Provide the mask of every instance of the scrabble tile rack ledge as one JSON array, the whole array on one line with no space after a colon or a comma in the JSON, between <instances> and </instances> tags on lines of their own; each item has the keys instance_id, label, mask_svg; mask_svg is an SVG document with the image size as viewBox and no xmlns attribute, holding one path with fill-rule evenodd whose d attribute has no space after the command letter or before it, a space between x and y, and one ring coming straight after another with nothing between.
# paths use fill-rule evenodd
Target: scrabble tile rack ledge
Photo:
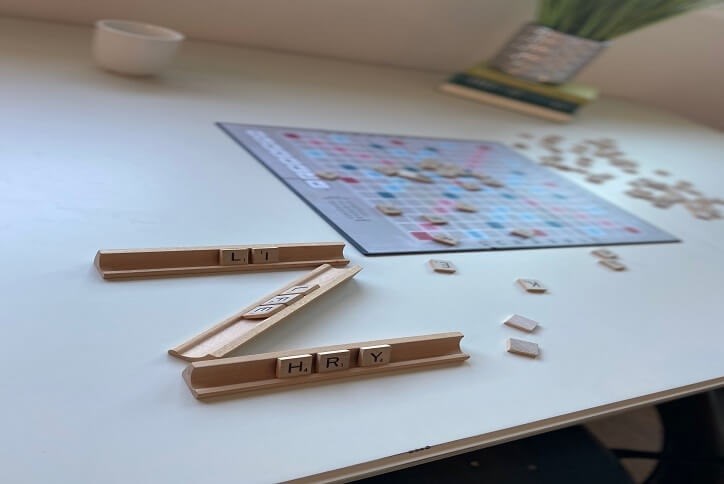
<instances>
[{"instance_id":1,"label":"scrabble tile rack ledge","mask_svg":"<svg viewBox=\"0 0 724 484\"><path fill-rule=\"evenodd\" d=\"M315 243L247 245L233 245L209 247L99 250L95 256L94 263L102 277L107 280L152 278L227 273L269 271L317 267L323 264L342 267L350 262L342 255L345 244L341 242L321 242ZM225 254L232 255L231 259L225 259ZM234 259L235 255L240 255L240 260Z\"/></svg>"},{"instance_id":2,"label":"scrabble tile rack ledge","mask_svg":"<svg viewBox=\"0 0 724 484\"><path fill-rule=\"evenodd\" d=\"M356 275L362 268L356 265L348 267L333 267L328 264L324 264L291 282L275 292L268 294L212 327L178 346L168 351L170 355L189 361L195 361L221 358L296 312L306 307L315 300ZM245 319L244 315L278 295L287 293L292 288L305 285L309 286L318 285L319 287L275 313L264 319Z\"/></svg>"},{"instance_id":3,"label":"scrabble tile rack ledge","mask_svg":"<svg viewBox=\"0 0 724 484\"><path fill-rule=\"evenodd\" d=\"M461 363L470 357L459 348L464 334L457 332L434 334L354 343L306 349L284 351L205 361L192 362L183 372L183 377L192 393L198 400L252 392L267 391L330 381L370 376L388 372L417 369L422 367ZM350 366L343 370L321 373L314 371L309 374L279 379L276 375L277 359L299 355L314 355L318 353L338 350L350 350ZM390 361L385 364L374 366L359 366L357 362L360 347L387 345L391 346Z\"/></svg>"}]
</instances>

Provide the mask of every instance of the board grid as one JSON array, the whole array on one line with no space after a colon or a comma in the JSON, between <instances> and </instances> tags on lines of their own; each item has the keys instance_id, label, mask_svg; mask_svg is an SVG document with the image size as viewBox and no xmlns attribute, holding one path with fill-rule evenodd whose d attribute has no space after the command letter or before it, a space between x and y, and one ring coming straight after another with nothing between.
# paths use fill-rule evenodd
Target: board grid
<instances>
[{"instance_id":1,"label":"board grid","mask_svg":"<svg viewBox=\"0 0 724 484\"><path fill-rule=\"evenodd\" d=\"M628 244L678 241L675 237L626 212L568 180L499 143L372 134L224 123L219 123L220 127L289 187L365 255L378 255L508 249ZM382 173L375 169L382 166L403 169L429 177L433 183L424 183ZM436 171L422 168L426 160L457 167L462 174L453 178L444 177ZM459 245L449 247L431 239L434 233L443 233L457 240ZM393 205L403 211L399 216L384 215L375 207L380 204ZM429 223L422 217L429 214L442 217L448 222L442 226ZM476 206L477 212L462 212L454 208L460 202ZM339 175L335 181L324 180L315 174L328 171ZM498 182L503 186L489 186L479 181L481 175ZM515 230L532 232L533 237L525 238L511 234ZM480 189L472 192L464 187L471 184Z\"/></svg>"}]
</instances>

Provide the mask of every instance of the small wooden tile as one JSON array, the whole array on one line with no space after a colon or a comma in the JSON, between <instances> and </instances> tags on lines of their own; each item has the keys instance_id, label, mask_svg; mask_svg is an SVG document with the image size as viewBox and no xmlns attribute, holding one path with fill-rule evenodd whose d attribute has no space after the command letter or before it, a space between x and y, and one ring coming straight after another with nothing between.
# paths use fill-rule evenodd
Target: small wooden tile
<instances>
[{"instance_id":1,"label":"small wooden tile","mask_svg":"<svg viewBox=\"0 0 724 484\"><path fill-rule=\"evenodd\" d=\"M432 233L430 235L433 240L440 243L451 246L456 246L460 242L452 237L445 234L439 233Z\"/></svg>"},{"instance_id":2,"label":"small wooden tile","mask_svg":"<svg viewBox=\"0 0 724 484\"><path fill-rule=\"evenodd\" d=\"M381 212L386 215L391 216L398 216L402 214L403 213L401 209L395 206L391 205L386 205L380 204L375 207Z\"/></svg>"},{"instance_id":3,"label":"small wooden tile","mask_svg":"<svg viewBox=\"0 0 724 484\"><path fill-rule=\"evenodd\" d=\"M535 358L539 356L540 352L539 346L535 343L518 339L512 338L507 339L507 346L506 350L510 353Z\"/></svg>"},{"instance_id":4,"label":"small wooden tile","mask_svg":"<svg viewBox=\"0 0 724 484\"><path fill-rule=\"evenodd\" d=\"M386 344L384 345L379 345L363 347L359 348L358 365L362 367L375 366L386 364L390 362L391 356L391 346Z\"/></svg>"},{"instance_id":5,"label":"small wooden tile","mask_svg":"<svg viewBox=\"0 0 724 484\"><path fill-rule=\"evenodd\" d=\"M448 221L444 218L440 216L432 214L425 214L421 217L426 220L426 221L435 225L443 225L448 223Z\"/></svg>"},{"instance_id":6,"label":"small wooden tile","mask_svg":"<svg viewBox=\"0 0 724 484\"><path fill-rule=\"evenodd\" d=\"M274 297L264 302L263 305L276 305L278 304L289 305L302 298L304 296L301 294L281 294Z\"/></svg>"},{"instance_id":7,"label":"small wooden tile","mask_svg":"<svg viewBox=\"0 0 724 484\"><path fill-rule=\"evenodd\" d=\"M608 249L605 249L601 248L603 249L598 249L591 251L591 254L599 258L604 259L617 259L618 255L614 252Z\"/></svg>"},{"instance_id":8,"label":"small wooden tile","mask_svg":"<svg viewBox=\"0 0 724 484\"><path fill-rule=\"evenodd\" d=\"M350 350L344 349L345 350L340 350L320 352L316 354L317 372L320 373L325 373L343 370L347 370L350 366L350 360L351 354Z\"/></svg>"},{"instance_id":9,"label":"small wooden tile","mask_svg":"<svg viewBox=\"0 0 724 484\"><path fill-rule=\"evenodd\" d=\"M635 188L625 192L625 194L634 198L638 198L642 199L651 200L655 198L653 192L640 188Z\"/></svg>"},{"instance_id":10,"label":"small wooden tile","mask_svg":"<svg viewBox=\"0 0 724 484\"><path fill-rule=\"evenodd\" d=\"M434 259L429 259L428 263L432 269L436 272L443 273L447 273L451 274L456 272L456 266L452 262L444 260Z\"/></svg>"},{"instance_id":11,"label":"small wooden tile","mask_svg":"<svg viewBox=\"0 0 724 484\"><path fill-rule=\"evenodd\" d=\"M281 304L275 305L260 305L254 308L242 316L245 319L264 319L280 311L286 307L285 305Z\"/></svg>"},{"instance_id":12,"label":"small wooden tile","mask_svg":"<svg viewBox=\"0 0 724 484\"><path fill-rule=\"evenodd\" d=\"M251 248L251 258L252 264L257 264L274 263L279 261L279 249L276 247L267 247L263 248Z\"/></svg>"},{"instance_id":13,"label":"small wooden tile","mask_svg":"<svg viewBox=\"0 0 724 484\"><path fill-rule=\"evenodd\" d=\"M312 285L305 285L295 286L288 289L283 292L283 294L298 294L305 295L310 293L320 287L317 283Z\"/></svg>"},{"instance_id":14,"label":"small wooden tile","mask_svg":"<svg viewBox=\"0 0 724 484\"><path fill-rule=\"evenodd\" d=\"M328 171L319 171L321 172L316 172L315 175L320 178L325 180L332 181L336 180L340 177L339 176L336 172Z\"/></svg>"},{"instance_id":15,"label":"small wooden tile","mask_svg":"<svg viewBox=\"0 0 724 484\"><path fill-rule=\"evenodd\" d=\"M312 368L313 356L309 354L281 357L277 358L276 373L277 378L284 378L308 375L312 374Z\"/></svg>"},{"instance_id":16,"label":"small wooden tile","mask_svg":"<svg viewBox=\"0 0 724 484\"><path fill-rule=\"evenodd\" d=\"M580 157L576 162L577 165L581 167L588 167L592 166L593 162L594 161L590 158L584 157Z\"/></svg>"},{"instance_id":17,"label":"small wooden tile","mask_svg":"<svg viewBox=\"0 0 724 484\"><path fill-rule=\"evenodd\" d=\"M499 188L504 186L504 184L492 178L489 177L482 180L481 181L484 185L495 188Z\"/></svg>"},{"instance_id":18,"label":"small wooden tile","mask_svg":"<svg viewBox=\"0 0 724 484\"><path fill-rule=\"evenodd\" d=\"M454 206L455 210L463 212L474 213L478 211L478 209L476 206L463 202L459 202Z\"/></svg>"},{"instance_id":19,"label":"small wooden tile","mask_svg":"<svg viewBox=\"0 0 724 484\"><path fill-rule=\"evenodd\" d=\"M413 181L425 183L433 183L433 179L421 173L409 170L404 169L397 171L397 176Z\"/></svg>"},{"instance_id":20,"label":"small wooden tile","mask_svg":"<svg viewBox=\"0 0 724 484\"><path fill-rule=\"evenodd\" d=\"M220 249L219 254L219 260L221 265L245 265L249 263L249 248L237 249L229 248L227 249Z\"/></svg>"},{"instance_id":21,"label":"small wooden tile","mask_svg":"<svg viewBox=\"0 0 724 484\"><path fill-rule=\"evenodd\" d=\"M398 171L395 167L387 165L379 165L374 168L374 170L385 175L389 176L393 176L397 175Z\"/></svg>"},{"instance_id":22,"label":"small wooden tile","mask_svg":"<svg viewBox=\"0 0 724 484\"><path fill-rule=\"evenodd\" d=\"M480 191L481 189L480 185L476 183L472 182L461 182L460 181L459 186L468 191Z\"/></svg>"},{"instance_id":23,"label":"small wooden tile","mask_svg":"<svg viewBox=\"0 0 724 484\"><path fill-rule=\"evenodd\" d=\"M615 259L601 259L597 262L602 265L612 270L617 271L622 271L626 270L626 266L617 260Z\"/></svg>"},{"instance_id":24,"label":"small wooden tile","mask_svg":"<svg viewBox=\"0 0 724 484\"><path fill-rule=\"evenodd\" d=\"M530 332L534 331L538 324L537 322L533 320L517 314L514 314L505 320L503 324L523 331Z\"/></svg>"},{"instance_id":25,"label":"small wooden tile","mask_svg":"<svg viewBox=\"0 0 724 484\"><path fill-rule=\"evenodd\" d=\"M666 170L659 169L654 171L654 173L657 175L667 177L665 176L670 176L670 172L666 171Z\"/></svg>"},{"instance_id":26,"label":"small wooden tile","mask_svg":"<svg viewBox=\"0 0 724 484\"><path fill-rule=\"evenodd\" d=\"M525 150L529 148L529 146L525 143L518 142L513 144L513 146L518 149Z\"/></svg>"},{"instance_id":27,"label":"small wooden tile","mask_svg":"<svg viewBox=\"0 0 724 484\"><path fill-rule=\"evenodd\" d=\"M520 229L515 229L510 232L510 236L511 235L526 239L535 237L535 232L531 230L519 228Z\"/></svg>"},{"instance_id":28,"label":"small wooden tile","mask_svg":"<svg viewBox=\"0 0 724 484\"><path fill-rule=\"evenodd\" d=\"M528 292L533 293L544 293L547 291L547 287L541 282L537 280L526 278L519 278L516 282L524 289Z\"/></svg>"},{"instance_id":29,"label":"small wooden tile","mask_svg":"<svg viewBox=\"0 0 724 484\"><path fill-rule=\"evenodd\" d=\"M455 178L459 176L461 172L460 171L457 167L439 167L437 170L438 175L442 177L449 178Z\"/></svg>"},{"instance_id":30,"label":"small wooden tile","mask_svg":"<svg viewBox=\"0 0 724 484\"><path fill-rule=\"evenodd\" d=\"M422 160L419 165L420 168L424 170L436 170L440 165L441 164L438 160L430 158L429 158Z\"/></svg>"}]
</instances>

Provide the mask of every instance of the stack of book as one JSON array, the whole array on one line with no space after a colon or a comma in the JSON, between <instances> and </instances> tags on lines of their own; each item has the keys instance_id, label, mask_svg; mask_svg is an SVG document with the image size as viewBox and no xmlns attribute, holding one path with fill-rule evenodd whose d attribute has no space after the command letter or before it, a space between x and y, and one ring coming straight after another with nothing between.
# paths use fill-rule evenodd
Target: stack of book
<instances>
[{"instance_id":1,"label":"stack of book","mask_svg":"<svg viewBox=\"0 0 724 484\"><path fill-rule=\"evenodd\" d=\"M538 83L517 78L482 64L454 75L440 87L442 91L462 97L536 116L553 121L568 122L580 107L595 100L598 95L597 89L586 85L571 83L556 85Z\"/></svg>"}]
</instances>

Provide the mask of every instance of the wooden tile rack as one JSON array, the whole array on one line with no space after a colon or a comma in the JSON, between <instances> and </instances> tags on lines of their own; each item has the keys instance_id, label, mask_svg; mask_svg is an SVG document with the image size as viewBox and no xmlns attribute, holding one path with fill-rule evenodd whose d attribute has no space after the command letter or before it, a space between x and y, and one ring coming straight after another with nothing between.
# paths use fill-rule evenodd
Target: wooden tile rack
<instances>
[{"instance_id":1,"label":"wooden tile rack","mask_svg":"<svg viewBox=\"0 0 724 484\"><path fill-rule=\"evenodd\" d=\"M386 372L416 369L427 366L461 363L470 357L459 349L463 334L458 332L436 334L346 344L308 349L293 350L205 361L193 362L183 372L183 377L195 398L202 399L244 393L286 388L292 386L373 375ZM329 372L319 372L319 353L339 352L345 354L344 349L349 351L348 367ZM359 366L360 348L379 347L390 346L389 361L371 366ZM308 369L297 376L288 375L278 378L278 367L284 364L289 365L289 370Z\"/></svg>"},{"instance_id":2,"label":"wooden tile rack","mask_svg":"<svg viewBox=\"0 0 724 484\"><path fill-rule=\"evenodd\" d=\"M343 282L350 279L360 271L362 267L356 266L336 268L325 264L274 292L265 296L214 326L184 343L170 350L169 354L188 361L194 361L221 358L248 341L256 337L264 331L305 307ZM278 295L290 292L297 286L315 286L320 286L306 294L265 319L252 319L244 318L245 313L249 312Z\"/></svg>"},{"instance_id":3,"label":"wooden tile rack","mask_svg":"<svg viewBox=\"0 0 724 484\"><path fill-rule=\"evenodd\" d=\"M322 264L329 264L333 266L344 266L350 262L342 255L345 244L340 242L318 243L250 245L183 248L138 249L116 250L99 250L95 257L94 264L104 279L111 280L117 279L148 278L224 273L266 271L317 267Z\"/></svg>"}]
</instances>

